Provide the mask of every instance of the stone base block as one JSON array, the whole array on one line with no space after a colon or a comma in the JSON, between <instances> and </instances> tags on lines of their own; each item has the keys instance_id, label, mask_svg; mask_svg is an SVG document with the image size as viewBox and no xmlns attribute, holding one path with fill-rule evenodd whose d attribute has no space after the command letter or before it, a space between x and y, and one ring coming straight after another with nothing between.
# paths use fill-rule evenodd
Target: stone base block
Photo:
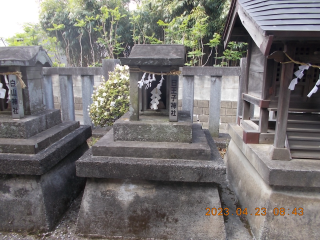
<instances>
[{"instance_id":1,"label":"stone base block","mask_svg":"<svg viewBox=\"0 0 320 240\"><path fill-rule=\"evenodd\" d=\"M21 119L17 120L12 119L11 115L0 115L0 138L22 138L26 139L31 137L56 125L61 123L61 115L60 110L47 110L35 115L28 115Z\"/></svg>"},{"instance_id":2,"label":"stone base block","mask_svg":"<svg viewBox=\"0 0 320 240\"><path fill-rule=\"evenodd\" d=\"M183 121L173 122L169 122L169 117L159 115L155 116L145 115L141 115L139 121L129 121L129 113L127 113L115 122L113 126L114 132L114 141L134 141L167 142L177 142L192 143L192 122L183 119Z\"/></svg>"},{"instance_id":3,"label":"stone base block","mask_svg":"<svg viewBox=\"0 0 320 240\"><path fill-rule=\"evenodd\" d=\"M86 185L77 222L77 234L82 236L114 238L151 239L210 239L226 239L223 216L206 216L206 208L221 208L219 195L215 184L193 183L181 183L145 181L120 180L108 179L88 179Z\"/></svg>"},{"instance_id":4,"label":"stone base block","mask_svg":"<svg viewBox=\"0 0 320 240\"><path fill-rule=\"evenodd\" d=\"M293 175L290 176L287 170L286 181L281 181L283 186L273 186L266 183L258 172L255 168L258 162L250 162L250 154L248 158L238 146L237 141L232 140L229 145L225 159L227 166L228 179L234 190L241 204L241 209L247 208L247 218L253 233L256 239L319 239L320 237L320 187L300 187L288 186L286 182L290 184L294 183L295 179ZM314 179L309 174L310 170L303 173L311 186ZM276 175L270 175L270 182L276 181ZM301 177L301 182L304 183L304 177ZM258 167L262 168L261 163ZM291 162L283 162L288 164Z\"/></svg>"},{"instance_id":5,"label":"stone base block","mask_svg":"<svg viewBox=\"0 0 320 240\"><path fill-rule=\"evenodd\" d=\"M138 158L156 158L173 159L206 160L210 160L211 151L206 138L204 132L199 124L193 124L193 136L192 143L160 142L152 142L130 141L113 141L113 130L111 130L92 147L92 154L95 156L125 157Z\"/></svg>"},{"instance_id":6,"label":"stone base block","mask_svg":"<svg viewBox=\"0 0 320 240\"><path fill-rule=\"evenodd\" d=\"M75 166L75 162L88 148L87 144L83 143L47 172L42 175L16 175L0 174L0 231L12 231L17 232L21 231L34 232L45 232L53 229L70 205L71 203L83 189L85 184L85 179L76 176Z\"/></svg>"}]
</instances>

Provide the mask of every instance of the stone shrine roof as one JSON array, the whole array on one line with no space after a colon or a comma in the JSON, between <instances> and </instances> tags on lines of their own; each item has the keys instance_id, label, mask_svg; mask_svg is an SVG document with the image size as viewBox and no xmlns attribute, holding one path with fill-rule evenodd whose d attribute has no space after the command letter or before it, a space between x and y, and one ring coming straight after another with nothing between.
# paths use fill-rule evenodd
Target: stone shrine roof
<instances>
[{"instance_id":1,"label":"stone shrine roof","mask_svg":"<svg viewBox=\"0 0 320 240\"><path fill-rule=\"evenodd\" d=\"M127 58L120 58L122 64L125 65L143 67L167 67L171 66L171 71L173 66L176 69L180 67L184 66L185 60L185 47L182 45L176 45L154 44L138 44L133 46L130 56Z\"/></svg>"},{"instance_id":2,"label":"stone shrine roof","mask_svg":"<svg viewBox=\"0 0 320 240\"><path fill-rule=\"evenodd\" d=\"M52 62L50 58L44 49L40 46L21 46L19 47L0 47L0 66L35 66L37 62L39 62L44 65L48 66L52 66Z\"/></svg>"}]
</instances>

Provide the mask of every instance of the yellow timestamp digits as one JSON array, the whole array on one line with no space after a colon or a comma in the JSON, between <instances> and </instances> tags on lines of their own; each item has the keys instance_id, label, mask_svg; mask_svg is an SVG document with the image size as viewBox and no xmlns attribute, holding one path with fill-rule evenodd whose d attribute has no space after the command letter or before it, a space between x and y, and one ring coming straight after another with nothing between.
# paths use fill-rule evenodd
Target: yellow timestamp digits
<instances>
[{"instance_id":1,"label":"yellow timestamp digits","mask_svg":"<svg viewBox=\"0 0 320 240\"><path fill-rule=\"evenodd\" d=\"M235 213L230 213L229 208L206 208L206 216L222 216L235 215L239 216L243 215L264 216L268 215L267 214L267 209L263 207L256 207L254 212L249 213L247 209L248 208L241 209L243 208L237 208ZM274 208L272 212L270 211L269 210L269 214L273 213L274 216L278 216L293 215L298 216L296 215L302 216L304 213L304 209L302 208L287 209L283 207L279 208Z\"/></svg>"}]
</instances>

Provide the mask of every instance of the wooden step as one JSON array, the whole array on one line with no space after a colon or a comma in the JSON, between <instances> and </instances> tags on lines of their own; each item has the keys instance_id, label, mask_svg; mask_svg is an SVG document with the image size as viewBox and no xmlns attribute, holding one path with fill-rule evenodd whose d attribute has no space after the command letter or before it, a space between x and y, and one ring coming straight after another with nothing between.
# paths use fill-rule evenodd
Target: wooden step
<instances>
[{"instance_id":1,"label":"wooden step","mask_svg":"<svg viewBox=\"0 0 320 240\"><path fill-rule=\"evenodd\" d=\"M310 141L290 140L289 143L290 149L293 150L297 149L298 150L306 150L315 151L319 151L319 156L320 154L320 141Z\"/></svg>"},{"instance_id":2,"label":"wooden step","mask_svg":"<svg viewBox=\"0 0 320 240\"><path fill-rule=\"evenodd\" d=\"M309 133L303 132L287 132L287 136L289 141L292 140L310 141L320 141L320 134L316 132L307 132Z\"/></svg>"},{"instance_id":3,"label":"wooden step","mask_svg":"<svg viewBox=\"0 0 320 240\"><path fill-rule=\"evenodd\" d=\"M291 150L291 154L292 158L297 159L310 159L319 160L320 158L320 152L318 151L309 151L301 150L303 151L295 150Z\"/></svg>"}]
</instances>

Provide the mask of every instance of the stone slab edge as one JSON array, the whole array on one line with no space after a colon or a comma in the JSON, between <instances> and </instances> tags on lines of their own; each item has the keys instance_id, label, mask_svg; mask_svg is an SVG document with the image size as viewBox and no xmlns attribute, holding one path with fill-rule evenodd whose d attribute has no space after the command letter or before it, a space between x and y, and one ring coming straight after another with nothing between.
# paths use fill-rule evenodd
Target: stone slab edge
<instances>
[{"instance_id":1,"label":"stone slab edge","mask_svg":"<svg viewBox=\"0 0 320 240\"><path fill-rule=\"evenodd\" d=\"M74 131L50 146L44 150L34 155L26 154L0 154L0 174L10 174L33 175L42 175L48 171L66 156L77 147L86 141L91 135L91 126L81 126Z\"/></svg>"},{"instance_id":2,"label":"stone slab edge","mask_svg":"<svg viewBox=\"0 0 320 240\"><path fill-rule=\"evenodd\" d=\"M229 133L232 139L261 177L267 184L271 186L290 187L320 187L320 161L314 160L295 160L287 161L275 160L271 160L269 153L272 147L272 144L245 144L242 139L242 128L234 124L229 124Z\"/></svg>"},{"instance_id":3,"label":"stone slab edge","mask_svg":"<svg viewBox=\"0 0 320 240\"><path fill-rule=\"evenodd\" d=\"M105 156L124 157L128 157L147 158L151 156L155 158L181 159L198 160L209 160L210 158L211 150L207 142L207 140L202 130L199 128L197 129L193 129L193 143L157 142L126 141L113 141L113 130L111 130L101 139L92 147L92 154L95 156Z\"/></svg>"},{"instance_id":4,"label":"stone slab edge","mask_svg":"<svg viewBox=\"0 0 320 240\"><path fill-rule=\"evenodd\" d=\"M27 139L20 139L0 138L0 152L3 153L30 154L35 154L46 148L60 139L73 131L79 127L79 122L69 121L68 122L64 122L42 132Z\"/></svg>"}]
</instances>

